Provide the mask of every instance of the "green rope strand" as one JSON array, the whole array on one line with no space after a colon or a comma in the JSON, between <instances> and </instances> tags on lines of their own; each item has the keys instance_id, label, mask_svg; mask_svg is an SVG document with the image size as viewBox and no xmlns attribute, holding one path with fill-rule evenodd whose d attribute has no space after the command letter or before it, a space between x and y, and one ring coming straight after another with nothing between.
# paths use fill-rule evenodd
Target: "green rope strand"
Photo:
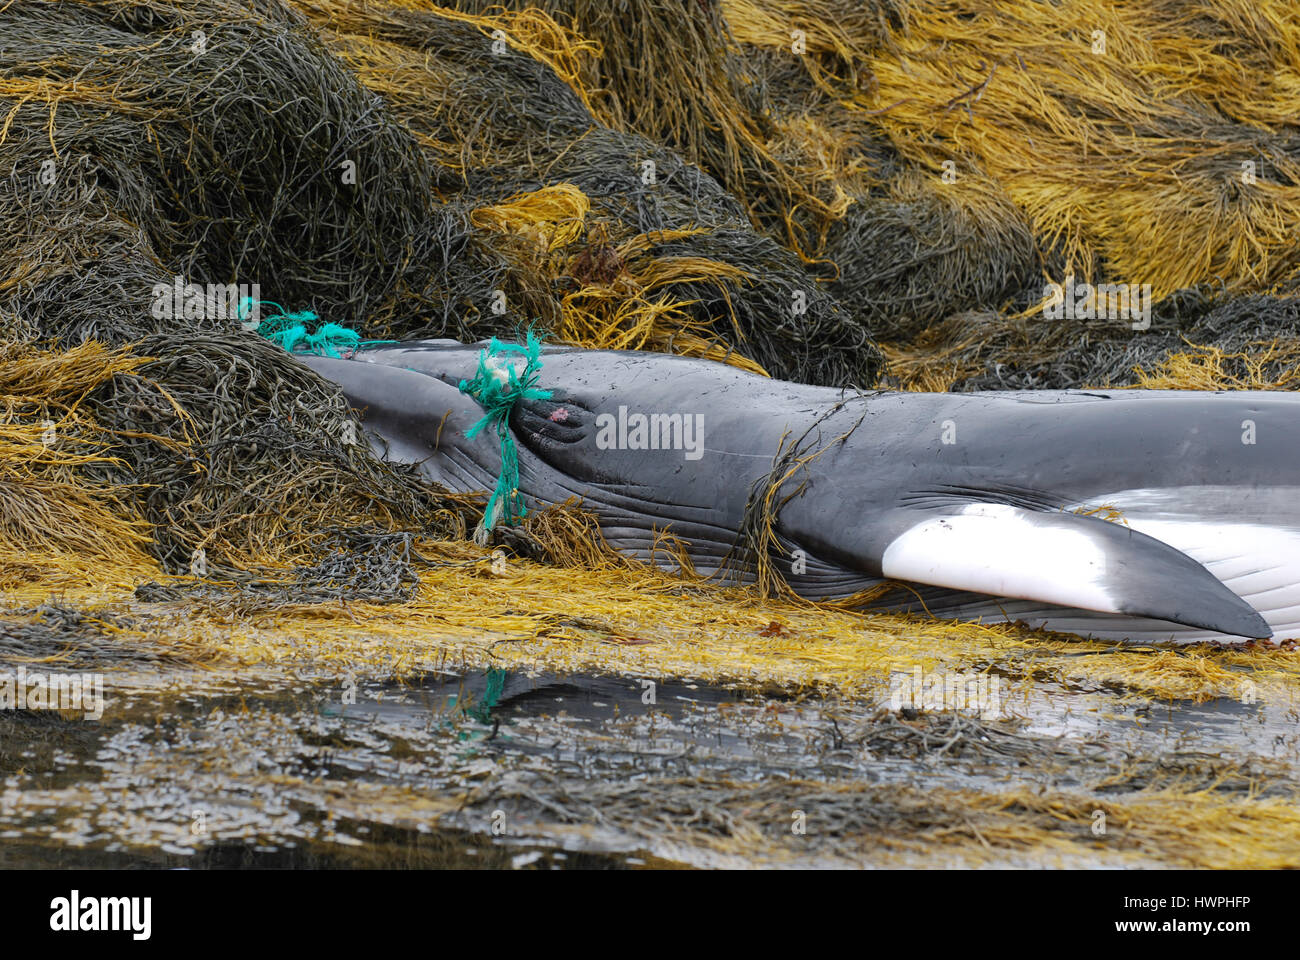
<instances>
[{"instance_id":1,"label":"green rope strand","mask_svg":"<svg viewBox=\"0 0 1300 960\"><path fill-rule=\"evenodd\" d=\"M314 332L308 332L308 325L320 320L312 310L287 314L280 305L269 301L255 301L250 297L242 299L239 309L239 319L244 322L251 318L254 306L271 306L279 312L262 320L253 332L291 352L305 352L338 359L349 357L362 348L396 341L363 340L356 331L335 323L326 323L317 327Z\"/></svg>"},{"instance_id":2,"label":"green rope strand","mask_svg":"<svg viewBox=\"0 0 1300 960\"><path fill-rule=\"evenodd\" d=\"M513 526L528 513L519 489L518 452L508 425L509 416L518 402L525 399L549 399L553 394L536 386L542 363L540 357L541 343L531 330L527 333L525 345L504 344L493 337L487 349L480 353L477 373L473 379L460 381L461 392L473 397L485 411L485 415L466 432L467 439L472 439L490 424L495 430L501 446L501 473L476 536L482 543L499 519ZM526 361L521 377L505 358L508 353L522 355Z\"/></svg>"}]
</instances>

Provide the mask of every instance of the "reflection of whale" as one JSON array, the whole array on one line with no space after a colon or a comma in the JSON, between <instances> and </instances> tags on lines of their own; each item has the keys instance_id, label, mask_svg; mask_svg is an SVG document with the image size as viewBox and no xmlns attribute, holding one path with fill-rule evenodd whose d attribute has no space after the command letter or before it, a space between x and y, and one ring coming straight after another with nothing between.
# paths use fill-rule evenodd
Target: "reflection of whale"
<instances>
[{"instance_id":1,"label":"reflection of whale","mask_svg":"<svg viewBox=\"0 0 1300 960\"><path fill-rule=\"evenodd\" d=\"M714 363L658 354L548 349L541 383L553 399L519 402L509 420L520 458L520 489L533 503L561 502L576 494L599 518L607 539L618 549L648 557L657 529L684 539L700 572L714 572L754 518L755 492L771 506L774 563L798 594L815 598L843 597L888 579L914 585L893 595L895 607L960 618L1015 619L1078 633L1146 641L1300 636L1300 398L1288 394L1125 391L954 394L850 393L765 379ZM350 361L301 356L304 363L341 385L375 443L392 460L420 463L426 474L456 490L489 490L501 466L499 445L488 431L468 441L465 432L483 413L456 385L476 372L480 349L442 340L367 349Z\"/></svg>"},{"instance_id":2,"label":"reflection of whale","mask_svg":"<svg viewBox=\"0 0 1300 960\"><path fill-rule=\"evenodd\" d=\"M463 674L433 674L391 689L379 683L373 688L383 695L358 697L357 702L340 709L330 704L328 711L354 718L400 718L432 712L441 716L464 714L485 723L522 716L544 716L562 712L570 717L605 720L622 712L641 711L652 705L658 713L671 718L681 718L693 707L736 703L756 694L751 690L743 692L719 686L668 680L647 681L614 676L538 673L495 668ZM767 690L762 701L767 706L788 699L782 690Z\"/></svg>"}]
</instances>

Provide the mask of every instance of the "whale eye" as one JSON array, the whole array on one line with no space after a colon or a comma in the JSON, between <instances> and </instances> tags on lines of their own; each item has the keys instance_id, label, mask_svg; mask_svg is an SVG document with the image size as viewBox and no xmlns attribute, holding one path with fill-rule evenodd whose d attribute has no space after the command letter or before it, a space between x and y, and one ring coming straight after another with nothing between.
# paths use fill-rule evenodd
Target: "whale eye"
<instances>
[{"instance_id":1,"label":"whale eye","mask_svg":"<svg viewBox=\"0 0 1300 960\"><path fill-rule=\"evenodd\" d=\"M594 419L592 414L563 391L554 389L552 398L548 400L528 400L517 405L511 419L511 427L525 445L536 439L565 445L579 442Z\"/></svg>"},{"instance_id":2,"label":"whale eye","mask_svg":"<svg viewBox=\"0 0 1300 960\"><path fill-rule=\"evenodd\" d=\"M614 482L598 459L594 460L589 453L595 449L596 414L572 394L560 389L554 389L550 400L531 400L520 402L515 408L510 420L510 428L520 448L527 450L543 462L581 484L601 484Z\"/></svg>"}]
</instances>

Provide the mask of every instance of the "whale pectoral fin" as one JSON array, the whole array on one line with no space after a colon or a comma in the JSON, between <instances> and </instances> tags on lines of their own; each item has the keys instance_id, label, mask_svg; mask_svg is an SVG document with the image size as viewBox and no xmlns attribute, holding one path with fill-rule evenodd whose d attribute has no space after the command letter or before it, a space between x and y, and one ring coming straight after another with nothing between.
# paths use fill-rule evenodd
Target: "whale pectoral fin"
<instances>
[{"instance_id":1,"label":"whale pectoral fin","mask_svg":"<svg viewBox=\"0 0 1300 960\"><path fill-rule=\"evenodd\" d=\"M948 513L898 511L890 517L890 527L904 529L887 542L880 560L881 572L887 578L1005 597L1037 601L1089 610L1153 618L1249 638L1269 638L1273 633L1263 618L1198 562L1166 543L1116 523L1068 512L1039 512L1002 504L973 503Z\"/></svg>"}]
</instances>

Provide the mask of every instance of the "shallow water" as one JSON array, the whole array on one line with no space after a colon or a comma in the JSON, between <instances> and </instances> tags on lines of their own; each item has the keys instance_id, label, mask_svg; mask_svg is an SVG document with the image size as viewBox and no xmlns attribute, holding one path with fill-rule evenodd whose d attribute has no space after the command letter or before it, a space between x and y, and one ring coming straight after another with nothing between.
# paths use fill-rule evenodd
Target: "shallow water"
<instances>
[{"instance_id":1,"label":"shallow water","mask_svg":"<svg viewBox=\"0 0 1300 960\"><path fill-rule=\"evenodd\" d=\"M275 867L376 867L615 868L680 863L701 866L775 862L878 865L943 863L950 851L927 848L935 816L902 803L884 822L880 798L839 809L844 786L895 791L1005 791L1029 784L1052 790L1082 789L1121 796L1168 779L1238 795L1283 795L1296 785L1300 746L1295 703L1216 701L1199 705L1120 703L1113 692L1041 682L1007 703L1001 718L883 709L881 704L795 697L773 690L723 688L697 683L493 670L425 675L417 683L370 680L351 688L308 683L270 684L232 696L139 693L117 700L99 723L28 712L5 714L0 771L0 866ZM918 848L901 857L858 850L844 838L878 828ZM813 842L789 828L805 805L840 824ZM1080 850L1073 863L1104 865L1109 854ZM1001 862L1035 863L1033 852L1019 851Z\"/></svg>"}]
</instances>

